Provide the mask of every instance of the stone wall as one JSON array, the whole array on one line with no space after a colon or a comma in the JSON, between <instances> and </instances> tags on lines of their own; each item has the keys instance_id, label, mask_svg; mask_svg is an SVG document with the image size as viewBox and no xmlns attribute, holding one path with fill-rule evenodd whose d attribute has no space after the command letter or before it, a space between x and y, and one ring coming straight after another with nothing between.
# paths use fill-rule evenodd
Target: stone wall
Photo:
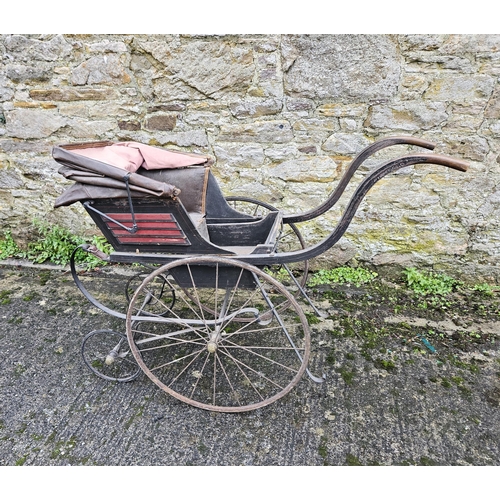
<instances>
[{"instance_id":1,"label":"stone wall","mask_svg":"<svg viewBox=\"0 0 500 500\"><path fill-rule=\"evenodd\" d=\"M410 167L381 181L369 194L341 243L322 257L316 265L337 264L353 260L376 265L426 265L463 277L494 279L499 278L500 136L500 35L223 35L219 36L129 35L0 35L0 221L21 243L30 237L30 222L36 217L64 225L81 234L95 229L89 218L77 207L54 210L51 205L67 184L59 175L49 152L54 144L102 139L138 141L187 151L209 153L217 160L213 169L225 193L251 195L294 213L315 206L326 197L356 152L375 140L392 135L414 135L438 143L435 151L471 161L468 174L429 165ZM336 208L302 229L311 243L332 230L355 184L380 161L409 151L399 146L368 161Z\"/></svg>"}]
</instances>

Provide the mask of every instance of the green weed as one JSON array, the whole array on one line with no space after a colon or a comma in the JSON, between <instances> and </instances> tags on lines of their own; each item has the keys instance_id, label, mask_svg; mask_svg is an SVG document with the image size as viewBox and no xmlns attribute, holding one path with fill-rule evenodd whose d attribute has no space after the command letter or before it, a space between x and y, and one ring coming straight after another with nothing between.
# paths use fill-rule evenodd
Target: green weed
<instances>
[{"instance_id":1,"label":"green weed","mask_svg":"<svg viewBox=\"0 0 500 500\"><path fill-rule=\"evenodd\" d=\"M408 287L418 295L425 296L429 296L436 295L445 296L452 292L454 288L462 283L444 274L440 274L432 272L428 272L420 271L415 268L408 268L403 271Z\"/></svg>"},{"instance_id":2,"label":"green weed","mask_svg":"<svg viewBox=\"0 0 500 500\"><path fill-rule=\"evenodd\" d=\"M350 454L347 454L346 459L346 464L349 466L360 466L364 465L360 462L359 458L354 455Z\"/></svg>"},{"instance_id":3,"label":"green weed","mask_svg":"<svg viewBox=\"0 0 500 500\"><path fill-rule=\"evenodd\" d=\"M337 358L336 353L334 349L331 349L327 356L326 357L326 362L331 365L334 365L336 361Z\"/></svg>"},{"instance_id":4,"label":"green weed","mask_svg":"<svg viewBox=\"0 0 500 500\"><path fill-rule=\"evenodd\" d=\"M68 264L73 252L76 247L85 243L90 243L96 246L100 250L106 253L110 252L112 248L103 236L94 236L90 242L80 236L72 234L69 230L57 225L50 225L42 221L34 220L33 227L38 236L37 240L29 243L27 250L22 250L13 239L10 231L4 232L4 237L0 242L0 259L13 258L24 258L38 264L48 262L63 266ZM75 263L85 265L89 269L105 265L106 263L90 254L83 252L78 252L75 258Z\"/></svg>"},{"instance_id":5,"label":"green weed","mask_svg":"<svg viewBox=\"0 0 500 500\"><path fill-rule=\"evenodd\" d=\"M346 385L352 385L355 374L355 370L350 368L351 367L343 367L337 370L340 374Z\"/></svg>"},{"instance_id":6,"label":"green weed","mask_svg":"<svg viewBox=\"0 0 500 500\"><path fill-rule=\"evenodd\" d=\"M429 306L440 309L446 309L450 304L447 297L452 291L463 284L463 283L447 275L431 272L420 271L413 267L408 268L403 271L407 286L417 295L423 298L418 307L426 310Z\"/></svg>"},{"instance_id":7,"label":"green weed","mask_svg":"<svg viewBox=\"0 0 500 500\"><path fill-rule=\"evenodd\" d=\"M471 290L487 297L492 297L494 294L498 287L494 287L486 283L481 283L475 285L471 287Z\"/></svg>"},{"instance_id":8,"label":"green weed","mask_svg":"<svg viewBox=\"0 0 500 500\"><path fill-rule=\"evenodd\" d=\"M310 326L311 325L320 323L320 320L316 314L308 312L306 312L305 315Z\"/></svg>"},{"instance_id":9,"label":"green weed","mask_svg":"<svg viewBox=\"0 0 500 500\"><path fill-rule=\"evenodd\" d=\"M0 259L4 259L16 257L21 251L21 250L13 239L10 231L6 231L4 234L4 239L0 241Z\"/></svg>"},{"instance_id":10,"label":"green weed","mask_svg":"<svg viewBox=\"0 0 500 500\"><path fill-rule=\"evenodd\" d=\"M10 295L12 292L8 290L2 290L4 291L0 291L0 305L7 305L11 303L11 300Z\"/></svg>"},{"instance_id":11,"label":"green weed","mask_svg":"<svg viewBox=\"0 0 500 500\"><path fill-rule=\"evenodd\" d=\"M335 283L345 283L354 284L356 287L370 282L379 275L376 273L360 267L354 268L345 266L337 268L325 270L327 269L318 270L309 277L308 285L312 287L323 285L329 285Z\"/></svg>"},{"instance_id":12,"label":"green weed","mask_svg":"<svg viewBox=\"0 0 500 500\"><path fill-rule=\"evenodd\" d=\"M318 448L318 452L322 459L325 460L327 459L328 455L327 445L327 441L326 438L322 437L321 436L320 443L320 444Z\"/></svg>"},{"instance_id":13,"label":"green weed","mask_svg":"<svg viewBox=\"0 0 500 500\"><path fill-rule=\"evenodd\" d=\"M28 455L24 455L24 456L15 461L15 466L23 466L27 459Z\"/></svg>"},{"instance_id":14,"label":"green weed","mask_svg":"<svg viewBox=\"0 0 500 500\"><path fill-rule=\"evenodd\" d=\"M23 256L28 259L36 263L40 263L49 262L63 266L68 264L72 254L76 247L87 242L82 236L75 235L65 228L55 225L51 226L41 221L35 220L33 224L40 236L38 240L29 244L28 249ZM78 252L75 258L76 264L83 264L90 268L94 268L100 266L105 265L105 262L85 252ZM94 245L100 250L106 253L110 252L111 248L103 236L94 236L90 243Z\"/></svg>"},{"instance_id":15,"label":"green weed","mask_svg":"<svg viewBox=\"0 0 500 500\"><path fill-rule=\"evenodd\" d=\"M383 369L389 372L394 370L396 366L394 362L390 360L378 359L377 358L374 362L375 366L380 369Z\"/></svg>"}]
</instances>

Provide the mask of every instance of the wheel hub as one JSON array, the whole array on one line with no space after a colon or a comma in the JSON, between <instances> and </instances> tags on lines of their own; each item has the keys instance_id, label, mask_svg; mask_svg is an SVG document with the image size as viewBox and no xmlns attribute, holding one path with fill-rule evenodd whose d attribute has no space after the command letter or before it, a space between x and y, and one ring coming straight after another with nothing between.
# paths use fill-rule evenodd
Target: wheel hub
<instances>
[{"instance_id":1,"label":"wheel hub","mask_svg":"<svg viewBox=\"0 0 500 500\"><path fill-rule=\"evenodd\" d=\"M215 353L217 350L217 343L214 341L209 341L207 344L207 349L209 353Z\"/></svg>"}]
</instances>

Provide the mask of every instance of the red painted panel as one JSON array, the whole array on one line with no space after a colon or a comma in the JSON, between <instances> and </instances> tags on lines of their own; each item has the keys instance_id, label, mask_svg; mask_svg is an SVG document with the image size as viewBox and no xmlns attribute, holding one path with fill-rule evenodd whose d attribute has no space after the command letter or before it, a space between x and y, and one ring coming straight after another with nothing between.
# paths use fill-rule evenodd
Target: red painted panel
<instances>
[{"instance_id":1,"label":"red painted panel","mask_svg":"<svg viewBox=\"0 0 500 500\"><path fill-rule=\"evenodd\" d=\"M119 226L116 221L131 228L133 224L131 213L107 213L106 215L114 220L115 222L104 219L106 225L120 244L138 244L174 245L178 244L185 245L189 242L174 217L171 213L140 213L134 214L138 229L133 235L125 229Z\"/></svg>"}]
</instances>

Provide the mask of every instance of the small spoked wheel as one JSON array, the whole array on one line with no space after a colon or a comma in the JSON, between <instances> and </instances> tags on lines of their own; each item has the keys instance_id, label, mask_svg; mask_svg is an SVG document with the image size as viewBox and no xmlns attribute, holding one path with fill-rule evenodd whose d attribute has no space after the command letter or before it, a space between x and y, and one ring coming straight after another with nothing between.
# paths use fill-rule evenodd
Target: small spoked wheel
<instances>
[{"instance_id":1,"label":"small spoked wheel","mask_svg":"<svg viewBox=\"0 0 500 500\"><path fill-rule=\"evenodd\" d=\"M159 274L149 284L147 289L143 289L143 300L147 302L143 310L143 314L167 314L169 310L173 308L176 300L175 293L168 280L164 274ZM148 272L144 271L136 274L129 279L126 286L125 291L126 298L129 303L137 288L150 273L151 269Z\"/></svg>"},{"instance_id":2,"label":"small spoked wheel","mask_svg":"<svg viewBox=\"0 0 500 500\"><path fill-rule=\"evenodd\" d=\"M202 409L225 412L243 412L266 406L287 394L299 381L307 366L310 350L310 332L304 313L292 295L276 280L260 269L242 262L214 256L183 258L166 265L151 273L138 288L130 302L126 321L127 337L134 357L145 374L164 391L182 401ZM168 275L177 299L176 311L170 310L168 315L142 315L144 292L159 274Z\"/></svg>"},{"instance_id":3,"label":"small spoked wheel","mask_svg":"<svg viewBox=\"0 0 500 500\"><path fill-rule=\"evenodd\" d=\"M106 329L92 331L87 334L82 342L81 351L84 362L93 373L103 379L108 381L127 382L135 379L141 371L130 351L126 335L122 333Z\"/></svg>"}]
</instances>

